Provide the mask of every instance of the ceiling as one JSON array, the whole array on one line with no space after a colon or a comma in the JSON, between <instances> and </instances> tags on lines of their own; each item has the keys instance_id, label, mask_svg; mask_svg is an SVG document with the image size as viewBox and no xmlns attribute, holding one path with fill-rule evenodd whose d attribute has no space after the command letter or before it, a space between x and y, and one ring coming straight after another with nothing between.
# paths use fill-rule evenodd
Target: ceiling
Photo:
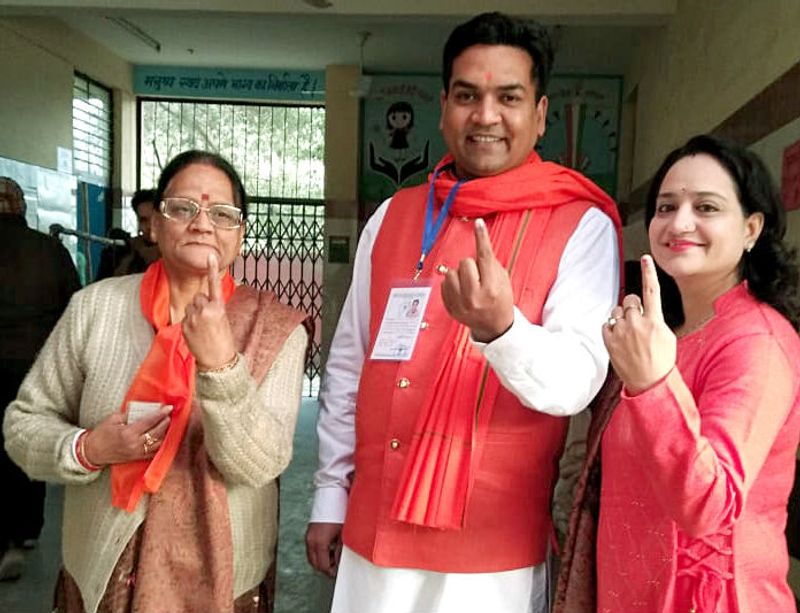
<instances>
[{"instance_id":1,"label":"ceiling","mask_svg":"<svg viewBox=\"0 0 800 613\"><path fill-rule=\"evenodd\" d=\"M555 71L624 74L638 38L649 29L663 25L675 11L675 0L496 0L489 2L474 0L329 0L334 4L322 10L308 5L324 0L167 0L0 0L0 15L57 17L133 64L145 64L253 68L321 69L330 64L359 64L361 33L370 32L362 50L365 73L404 72L439 73L441 46L454 25L483 10L503 10L510 13L539 19L552 28L557 47ZM160 44L159 52L109 18L123 18Z\"/></svg>"}]
</instances>

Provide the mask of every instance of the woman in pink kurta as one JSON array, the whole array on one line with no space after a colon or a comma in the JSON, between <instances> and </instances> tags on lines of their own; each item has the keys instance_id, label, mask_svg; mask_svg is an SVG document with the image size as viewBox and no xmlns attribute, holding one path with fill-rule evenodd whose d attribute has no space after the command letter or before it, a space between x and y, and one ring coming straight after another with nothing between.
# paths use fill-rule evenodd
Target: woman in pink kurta
<instances>
[{"instance_id":1,"label":"woman in pink kurta","mask_svg":"<svg viewBox=\"0 0 800 613\"><path fill-rule=\"evenodd\" d=\"M663 292L651 257L642 258L642 298L629 294L613 312L603 332L612 363L624 387L603 434L601 452L602 477L597 545L597 611L606 612L795 612L795 599L787 584L788 556L784 532L800 431L800 341L798 334L797 266L783 243L785 217L780 200L761 161L751 152L703 135L670 154L653 181L646 212L652 254L662 273Z\"/></svg>"}]
</instances>

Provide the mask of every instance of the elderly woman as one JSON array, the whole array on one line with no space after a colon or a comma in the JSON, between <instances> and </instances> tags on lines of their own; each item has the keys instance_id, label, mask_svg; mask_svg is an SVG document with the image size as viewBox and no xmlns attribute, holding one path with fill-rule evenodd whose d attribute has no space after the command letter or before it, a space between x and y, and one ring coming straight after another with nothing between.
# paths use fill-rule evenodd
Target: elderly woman
<instances>
[{"instance_id":1,"label":"elderly woman","mask_svg":"<svg viewBox=\"0 0 800 613\"><path fill-rule=\"evenodd\" d=\"M642 259L642 298L630 294L612 312L603 336L623 391L596 412L573 518L555 611L592 611L594 594L580 596L578 587L593 587L587 564L591 530L589 509L598 458L602 467L596 547L596 610L650 613L654 611L709 612L795 611L795 600L786 580L789 563L784 532L800 431L800 360L798 274L793 252L784 245L785 213L763 162L747 150L708 136L698 136L670 154L656 174L647 203L646 215L652 255ZM653 258L664 274L660 285Z\"/></svg>"},{"instance_id":2,"label":"elderly woman","mask_svg":"<svg viewBox=\"0 0 800 613\"><path fill-rule=\"evenodd\" d=\"M274 560L277 528L277 491L275 479L288 464L299 401L307 337L303 314L277 302L273 295L236 285L227 271L241 247L247 200L241 180L229 163L215 154L192 150L178 155L164 168L156 190L160 214L153 219L153 233L163 256L142 275L104 280L76 294L46 344L6 414L3 426L8 454L33 478L66 484L63 530L63 567L56 590L56 610L65 612L178 611L264 611L270 608L265 579Z\"/></svg>"}]
</instances>

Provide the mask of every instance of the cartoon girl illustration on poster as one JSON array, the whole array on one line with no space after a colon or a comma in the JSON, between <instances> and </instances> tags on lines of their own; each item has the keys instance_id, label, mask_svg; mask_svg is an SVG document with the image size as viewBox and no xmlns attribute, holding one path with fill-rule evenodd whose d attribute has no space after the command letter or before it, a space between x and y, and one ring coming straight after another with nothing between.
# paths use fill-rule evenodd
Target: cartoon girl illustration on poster
<instances>
[{"instance_id":1,"label":"cartoon girl illustration on poster","mask_svg":"<svg viewBox=\"0 0 800 613\"><path fill-rule=\"evenodd\" d=\"M406 180L414 175L427 169L429 158L430 141L426 140L422 151L416 154L410 151L409 134L414 126L414 110L411 103L403 100L394 102L386 109L386 128L389 142L388 147L392 154L385 156L377 155L374 141L369 143L369 169L388 178L397 186L402 185Z\"/></svg>"},{"instance_id":2,"label":"cartoon girl illustration on poster","mask_svg":"<svg viewBox=\"0 0 800 613\"><path fill-rule=\"evenodd\" d=\"M389 132L390 141L389 148L397 150L409 149L408 137L407 136L414 125L414 110L410 103L403 101L397 101L389 106L386 113L386 127Z\"/></svg>"}]
</instances>

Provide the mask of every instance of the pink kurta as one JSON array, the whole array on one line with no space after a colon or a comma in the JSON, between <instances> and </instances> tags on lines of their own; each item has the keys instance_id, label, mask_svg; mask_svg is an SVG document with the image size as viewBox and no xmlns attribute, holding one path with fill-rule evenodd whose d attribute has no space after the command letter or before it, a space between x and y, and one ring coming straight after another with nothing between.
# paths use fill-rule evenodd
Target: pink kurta
<instances>
[{"instance_id":1,"label":"pink kurta","mask_svg":"<svg viewBox=\"0 0 800 613\"><path fill-rule=\"evenodd\" d=\"M602 482L597 552L598 610L604 613L709 612L795 612L795 601L786 579L789 561L784 533L788 498L792 487L800 428L800 339L789 323L773 309L755 300L742 283L722 296L714 304L716 316L703 328L678 340L677 366L663 381L636 397L622 395L602 442Z\"/></svg>"}]
</instances>

